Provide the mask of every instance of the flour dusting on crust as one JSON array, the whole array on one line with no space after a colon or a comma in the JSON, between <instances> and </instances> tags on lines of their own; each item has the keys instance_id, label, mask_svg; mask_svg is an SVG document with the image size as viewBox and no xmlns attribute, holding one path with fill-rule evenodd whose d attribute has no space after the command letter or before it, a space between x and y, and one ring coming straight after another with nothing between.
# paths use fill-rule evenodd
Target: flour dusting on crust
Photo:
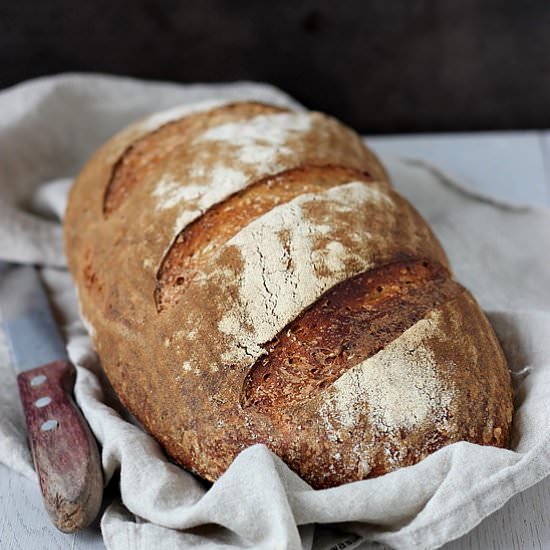
<instances>
[{"instance_id":1,"label":"flour dusting on crust","mask_svg":"<svg viewBox=\"0 0 550 550\"><path fill-rule=\"evenodd\" d=\"M237 248L245 264L240 275L239 301L229 309L218 325L220 331L234 338L236 346L223 357L224 361L233 362L241 360L246 356L257 358L263 353L261 345L271 339L304 309L315 301L324 292L339 282L370 267L373 262L372 255L365 251L361 255L342 243L338 236L353 234L355 223L353 217L349 216L349 231L342 231L342 227L335 228L327 225L327 219L314 220L306 214L308 207L314 203L323 201L330 202L332 214L358 210L368 207L373 211L382 208L389 212L395 207L389 196L375 186L357 182L351 182L322 192L302 195L290 202L276 207L251 223L228 241L227 246ZM362 237L368 240L370 234L364 233Z\"/></svg>"},{"instance_id":2,"label":"flour dusting on crust","mask_svg":"<svg viewBox=\"0 0 550 550\"><path fill-rule=\"evenodd\" d=\"M239 148L237 160L242 163L261 167L260 172L268 173L278 167L277 158L282 155L289 155L293 153L286 144L290 139L298 134L308 132L311 128L311 115L307 113L277 113L279 114L261 115L247 121L226 123L209 129L200 136L196 141L220 141L228 142Z\"/></svg>"},{"instance_id":3,"label":"flour dusting on crust","mask_svg":"<svg viewBox=\"0 0 550 550\"><path fill-rule=\"evenodd\" d=\"M174 232L178 233L189 223L199 216L213 204L224 199L234 192L244 187L247 182L247 177L242 171L217 165L208 171L208 179L210 183L208 186L197 182L204 178L205 168L199 165L192 170L188 182L182 182L167 175L158 182L153 192L153 196L157 199L156 204L156 210L167 210L181 205L183 212L177 217L174 227Z\"/></svg>"},{"instance_id":4,"label":"flour dusting on crust","mask_svg":"<svg viewBox=\"0 0 550 550\"><path fill-rule=\"evenodd\" d=\"M395 340L375 355L349 370L335 382L320 413L330 429L351 429L363 422L366 414L369 424L382 433L394 433L400 430L412 430L441 415L441 411L446 411L453 400L452 388L447 387L438 375L438 366L430 348L426 346L426 342L440 333L439 325L441 317L441 311L434 311L411 327Z\"/></svg>"},{"instance_id":5,"label":"flour dusting on crust","mask_svg":"<svg viewBox=\"0 0 550 550\"><path fill-rule=\"evenodd\" d=\"M288 141L311 130L311 115L306 113L278 113L267 115L259 115L246 121L221 124L208 129L198 136L190 146L199 147L191 162L186 168L185 173L176 177L169 173L164 174L157 183L152 194L155 199L157 210L175 209L178 213L174 223L174 237L209 208L243 188L258 177L276 173L288 167L289 162L284 160L285 156L292 156L293 152L288 145ZM200 146L209 143L218 148L215 156L222 159L214 163L212 152L206 147Z\"/></svg>"}]
</instances>

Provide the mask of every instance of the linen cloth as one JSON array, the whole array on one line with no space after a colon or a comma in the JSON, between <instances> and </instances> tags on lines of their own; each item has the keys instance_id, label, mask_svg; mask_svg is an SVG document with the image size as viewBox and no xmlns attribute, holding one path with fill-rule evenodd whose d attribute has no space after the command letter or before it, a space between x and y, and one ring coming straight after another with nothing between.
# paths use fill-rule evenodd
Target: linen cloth
<instances>
[{"instance_id":1,"label":"linen cloth","mask_svg":"<svg viewBox=\"0 0 550 550\"><path fill-rule=\"evenodd\" d=\"M384 159L396 188L414 204L431 225L449 255L457 280L471 290L487 313L502 344L513 375L516 406L511 449L496 449L463 442L445 447L418 464L381 477L315 492L264 446L257 445L242 452L219 481L208 487L167 459L155 441L127 418L105 387L91 343L80 320L74 289L64 266L61 223L71 179L98 146L123 126L152 112L193 101L212 98L253 99L301 108L289 96L267 85L248 83L187 86L94 75L65 75L32 81L0 92L0 260L38 264L62 323L71 359L77 364L76 399L102 447L102 461L106 483L120 471L120 496L107 507L100 523L107 549L170 549L195 545L204 548L330 548L335 542L350 549L372 539L400 549L432 549L470 530L514 495L550 475L550 210L507 205L479 196L421 161ZM35 479L13 372L4 337L0 330L0 461L22 474Z\"/></svg>"}]
</instances>

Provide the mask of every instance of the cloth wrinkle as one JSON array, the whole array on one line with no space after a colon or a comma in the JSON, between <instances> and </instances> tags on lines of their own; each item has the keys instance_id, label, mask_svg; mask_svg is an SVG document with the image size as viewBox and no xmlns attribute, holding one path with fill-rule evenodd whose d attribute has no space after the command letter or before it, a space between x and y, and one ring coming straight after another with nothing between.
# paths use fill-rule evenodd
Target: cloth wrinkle
<instances>
[{"instance_id":1,"label":"cloth wrinkle","mask_svg":"<svg viewBox=\"0 0 550 550\"><path fill-rule=\"evenodd\" d=\"M550 234L550 209L512 205L479 194L420 159L384 159L394 185L428 221L448 254L456 279L473 293L489 317L509 361L516 401L511 450L499 449L462 442L442 448L418 464L380 477L316 492L265 447L258 444L242 452L219 480L210 487L168 460L158 443L128 419L98 367L97 357L79 316L76 291L64 266L61 221L72 179L89 156L109 135L147 114L194 101L222 98L244 98L302 108L284 93L268 85L252 83L181 85L98 75L71 74L37 79L0 92L0 243L0 260L37 264L62 323L70 357L77 366L76 399L102 447L102 461L106 485L119 470L121 495L104 510L100 525L107 549L152 548L159 550L199 545L203 548L328 548L339 543L353 548L370 539L401 549L431 549L466 533L514 496L550 474L550 432L541 427L550 425L550 262L543 244ZM0 332L0 461L29 478L35 479L13 372L4 335ZM262 254L262 269L270 269Z\"/></svg>"}]
</instances>

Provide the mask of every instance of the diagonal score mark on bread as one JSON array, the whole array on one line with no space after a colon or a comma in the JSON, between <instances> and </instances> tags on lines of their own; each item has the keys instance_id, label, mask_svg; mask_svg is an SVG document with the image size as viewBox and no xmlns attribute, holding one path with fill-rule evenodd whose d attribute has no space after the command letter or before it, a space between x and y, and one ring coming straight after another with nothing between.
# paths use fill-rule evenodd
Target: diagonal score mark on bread
<instances>
[{"instance_id":1,"label":"diagonal score mark on bread","mask_svg":"<svg viewBox=\"0 0 550 550\"><path fill-rule=\"evenodd\" d=\"M268 176L257 181L212 207L183 230L177 237L164 258L157 274L157 287L155 293L155 302L159 311L177 303L184 290L224 243L228 241L244 227L275 207L288 202L301 195L314 193L353 181L362 181L366 183L373 181L370 175L355 169L333 165L307 165L285 170L277 174Z\"/></svg>"},{"instance_id":2,"label":"diagonal score mark on bread","mask_svg":"<svg viewBox=\"0 0 550 550\"><path fill-rule=\"evenodd\" d=\"M264 411L275 406L288 406L311 398L334 382L346 371L374 355L433 310L452 299L459 291L459 285L450 279L448 270L441 265L428 260L404 259L354 276L335 286L301 314L264 347L266 354L255 363L247 375L243 390L242 404L246 407L251 406Z\"/></svg>"},{"instance_id":3,"label":"diagonal score mark on bread","mask_svg":"<svg viewBox=\"0 0 550 550\"><path fill-rule=\"evenodd\" d=\"M254 360L265 352L262 346L273 338L289 323L333 286L365 271L404 258L426 258L447 266L446 256L428 227L413 208L395 192L376 182L351 181L316 193L304 194L274 208L248 224L226 243L210 262L208 276L195 281L194 286L203 285L207 288L236 288L228 300L218 327L226 337L226 349L221 361L231 363ZM240 260L237 272L224 269L231 256Z\"/></svg>"},{"instance_id":4,"label":"diagonal score mark on bread","mask_svg":"<svg viewBox=\"0 0 550 550\"><path fill-rule=\"evenodd\" d=\"M357 135L334 119L321 113L296 113L254 102L227 103L208 110L204 104L164 112L136 124L113 138L111 148L105 148L105 169L109 169L109 179L104 188L103 211L110 204L110 213L106 215L104 227L110 227L116 249L123 249L138 236L127 231L130 215L132 224L146 230L140 234L149 253L143 262L143 267L160 266L177 237L187 225L198 219L213 206L225 200L234 193L273 173L311 164L345 164L351 174L355 169L364 180L363 172L373 174L386 186L384 169L371 152L365 148ZM101 288L101 270L97 269L101 254L88 248L85 252L84 280L93 280L97 290ZM105 295L105 307L111 309L112 304ZM182 119L177 119L178 113L188 112ZM151 296L158 296L158 290L153 290ZM171 226L175 233L167 234Z\"/></svg>"},{"instance_id":5,"label":"diagonal score mark on bread","mask_svg":"<svg viewBox=\"0 0 550 550\"><path fill-rule=\"evenodd\" d=\"M235 111L240 121L262 114L270 114L288 112L288 110L260 103L250 102L245 104L239 103L228 104L210 110L207 118L200 113L196 114L192 113L179 119L169 121L159 127L148 132L128 146L113 166L112 173L104 194L103 205L104 216L109 216L118 209L135 186L156 166L162 163L173 154L178 148L185 147L193 136L217 124L219 117L223 123Z\"/></svg>"},{"instance_id":6,"label":"diagonal score mark on bread","mask_svg":"<svg viewBox=\"0 0 550 550\"><path fill-rule=\"evenodd\" d=\"M192 113L180 119L170 121L155 129L141 133L149 125L145 122L140 126L137 139L130 141L113 164L103 198L103 215L108 218L130 200L136 187L145 185L151 178L159 178L171 192L178 188L191 188L193 192L181 195L200 197L197 186L206 188L217 185L228 186L218 181L227 172L238 179L230 193L260 178L290 168L309 163L326 164L341 164L361 170L366 169L381 180L385 180L385 171L372 153L363 147L360 139L334 119L320 113L295 112L255 102L225 104L204 112ZM218 176L213 182L209 178L217 169ZM348 140L337 140L343 134L349 134ZM204 205L201 200L202 209L215 203ZM162 184L158 191L162 195Z\"/></svg>"}]
</instances>

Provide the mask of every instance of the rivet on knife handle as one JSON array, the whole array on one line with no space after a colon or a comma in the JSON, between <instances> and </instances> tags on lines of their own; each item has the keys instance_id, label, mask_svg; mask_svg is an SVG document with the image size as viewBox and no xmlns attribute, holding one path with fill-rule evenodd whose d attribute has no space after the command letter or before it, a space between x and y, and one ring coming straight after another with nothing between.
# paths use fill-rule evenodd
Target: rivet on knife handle
<instances>
[{"instance_id":1,"label":"rivet on knife handle","mask_svg":"<svg viewBox=\"0 0 550 550\"><path fill-rule=\"evenodd\" d=\"M100 460L96 442L87 424L72 398L76 370L69 361L60 360L21 373L17 377L21 399L26 419L29 440L47 511L57 528L64 532L73 532L90 524L98 514L102 499L103 485Z\"/></svg>"}]
</instances>

